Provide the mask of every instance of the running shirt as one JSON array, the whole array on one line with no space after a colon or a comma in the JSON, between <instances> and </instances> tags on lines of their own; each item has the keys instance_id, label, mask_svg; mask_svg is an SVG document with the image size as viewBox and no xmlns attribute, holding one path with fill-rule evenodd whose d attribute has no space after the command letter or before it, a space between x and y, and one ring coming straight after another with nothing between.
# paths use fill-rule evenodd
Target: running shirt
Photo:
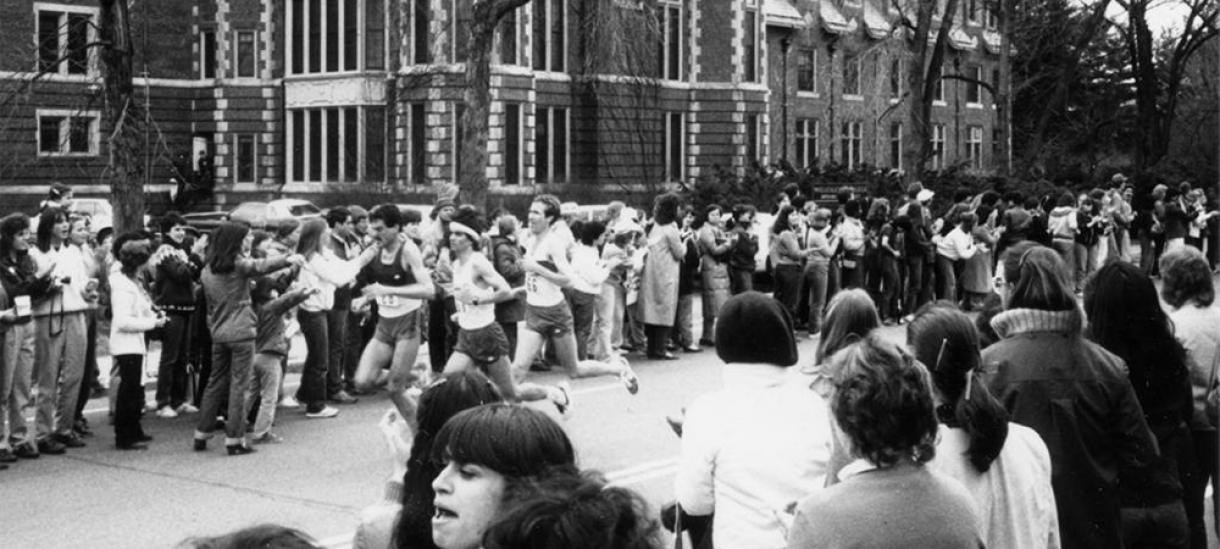
<instances>
[{"instance_id":1,"label":"running shirt","mask_svg":"<svg viewBox=\"0 0 1220 549\"><path fill-rule=\"evenodd\" d=\"M481 303L477 305L465 303L459 299L455 299L457 321L460 327L465 330L477 330L495 322L495 303ZM457 293L467 288L474 290L480 290L484 288L477 284L474 279L473 258L469 258L465 261L453 261L453 284L454 292Z\"/></svg>"},{"instance_id":2,"label":"running shirt","mask_svg":"<svg viewBox=\"0 0 1220 549\"><path fill-rule=\"evenodd\" d=\"M388 264L384 263L380 257L368 264L365 268L366 277L370 283L376 283L392 287L401 287L416 283L416 279L411 271L403 266L402 256L406 245L401 245L393 260ZM385 318L394 318L402 316L419 308L423 300L402 297L397 295L381 295L376 298L379 316Z\"/></svg>"},{"instance_id":3,"label":"running shirt","mask_svg":"<svg viewBox=\"0 0 1220 549\"><path fill-rule=\"evenodd\" d=\"M562 303L565 298L559 285L533 272L527 272L525 282L527 290L526 301L528 305L547 307ZM553 251L565 251L562 239L555 232L548 232L543 238L536 242L535 246L529 253L531 258L542 265L552 270L556 270L552 258Z\"/></svg>"}]
</instances>

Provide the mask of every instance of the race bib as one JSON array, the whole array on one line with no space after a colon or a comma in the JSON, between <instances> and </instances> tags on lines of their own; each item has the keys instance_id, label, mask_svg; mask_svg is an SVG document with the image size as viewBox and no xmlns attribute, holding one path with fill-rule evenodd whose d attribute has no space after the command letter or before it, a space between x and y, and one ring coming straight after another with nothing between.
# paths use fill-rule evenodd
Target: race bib
<instances>
[{"instance_id":1,"label":"race bib","mask_svg":"<svg viewBox=\"0 0 1220 549\"><path fill-rule=\"evenodd\" d=\"M400 304L399 299L397 295L382 295L378 296L377 300L380 305L384 307L396 307Z\"/></svg>"},{"instance_id":2,"label":"race bib","mask_svg":"<svg viewBox=\"0 0 1220 549\"><path fill-rule=\"evenodd\" d=\"M537 293L539 289L538 285L538 281L539 275L533 272L526 272L525 284L527 289L527 292L532 293Z\"/></svg>"}]
</instances>

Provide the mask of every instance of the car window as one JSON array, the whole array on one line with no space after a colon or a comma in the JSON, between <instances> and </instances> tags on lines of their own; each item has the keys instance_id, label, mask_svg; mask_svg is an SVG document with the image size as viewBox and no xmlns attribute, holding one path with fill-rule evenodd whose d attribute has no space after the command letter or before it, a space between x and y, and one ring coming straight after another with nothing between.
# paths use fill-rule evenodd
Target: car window
<instances>
[{"instance_id":1,"label":"car window","mask_svg":"<svg viewBox=\"0 0 1220 549\"><path fill-rule=\"evenodd\" d=\"M308 215L319 214L321 213L321 209L311 203L301 203L297 204L293 204L287 208L290 216L296 217Z\"/></svg>"}]
</instances>

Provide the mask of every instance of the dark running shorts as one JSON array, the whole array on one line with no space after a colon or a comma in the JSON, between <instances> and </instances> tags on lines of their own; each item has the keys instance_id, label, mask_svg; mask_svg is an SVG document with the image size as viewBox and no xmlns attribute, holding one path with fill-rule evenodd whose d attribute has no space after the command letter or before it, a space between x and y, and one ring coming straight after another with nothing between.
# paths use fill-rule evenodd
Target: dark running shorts
<instances>
[{"instance_id":1,"label":"dark running shorts","mask_svg":"<svg viewBox=\"0 0 1220 549\"><path fill-rule=\"evenodd\" d=\"M378 341L390 345L394 345L400 341L419 337L419 324L420 310L416 309L398 317L388 318L383 317L379 318L374 337Z\"/></svg>"},{"instance_id":2,"label":"dark running shorts","mask_svg":"<svg viewBox=\"0 0 1220 549\"><path fill-rule=\"evenodd\" d=\"M493 363L499 358L507 356L509 348L507 337L501 326L497 322L493 322L487 326L473 330L459 329L457 340L453 351L467 355L477 364L486 365Z\"/></svg>"},{"instance_id":3,"label":"dark running shorts","mask_svg":"<svg viewBox=\"0 0 1220 549\"><path fill-rule=\"evenodd\" d=\"M573 317L568 303L564 301L552 306L546 307L527 305L525 320L527 328L545 336L552 337L562 336L572 331L574 323Z\"/></svg>"}]
</instances>

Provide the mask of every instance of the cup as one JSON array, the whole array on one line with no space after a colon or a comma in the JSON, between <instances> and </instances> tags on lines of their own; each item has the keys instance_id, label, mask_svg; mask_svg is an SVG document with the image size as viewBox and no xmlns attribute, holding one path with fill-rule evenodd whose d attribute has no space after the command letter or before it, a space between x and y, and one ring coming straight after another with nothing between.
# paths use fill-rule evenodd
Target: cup
<instances>
[{"instance_id":1,"label":"cup","mask_svg":"<svg viewBox=\"0 0 1220 549\"><path fill-rule=\"evenodd\" d=\"M26 295L19 296L15 296L13 302L14 300L15 311L19 320L24 320L29 318L31 314L31 303L30 296Z\"/></svg>"}]
</instances>

